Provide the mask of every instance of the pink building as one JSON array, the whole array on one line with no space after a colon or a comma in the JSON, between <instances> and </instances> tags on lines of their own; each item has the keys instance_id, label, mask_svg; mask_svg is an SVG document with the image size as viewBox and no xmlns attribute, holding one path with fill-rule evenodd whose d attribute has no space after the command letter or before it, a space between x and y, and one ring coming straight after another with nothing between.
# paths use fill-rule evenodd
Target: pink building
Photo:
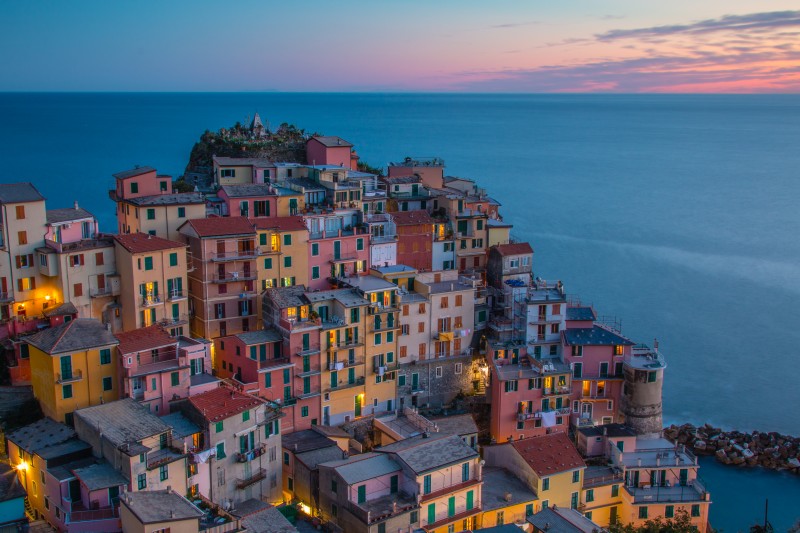
<instances>
[{"instance_id":1,"label":"pink building","mask_svg":"<svg viewBox=\"0 0 800 533\"><path fill-rule=\"evenodd\" d=\"M573 384L571 397L574 422L578 425L587 424L606 424L614 422L621 422L619 411L624 379L623 369L625 360L631 356L631 349L634 343L609 326L594 324L590 327L572 327L575 321L570 321L562 336L563 342L562 351L564 359L572 368L572 380ZM578 311L572 311L573 316L577 316Z\"/></svg>"},{"instance_id":2,"label":"pink building","mask_svg":"<svg viewBox=\"0 0 800 533\"><path fill-rule=\"evenodd\" d=\"M268 184L249 184L245 185L223 185L218 192L218 196L224 203L223 215L250 217L255 218L277 216L278 212L277 200L278 195L274 188Z\"/></svg>"},{"instance_id":3,"label":"pink building","mask_svg":"<svg viewBox=\"0 0 800 533\"><path fill-rule=\"evenodd\" d=\"M345 219L337 214L317 215L304 217L309 231L309 246L308 261L309 275L308 290L323 290L331 287L330 278L340 278L366 274L370 258L370 237L368 231L353 220Z\"/></svg>"},{"instance_id":4,"label":"pink building","mask_svg":"<svg viewBox=\"0 0 800 533\"><path fill-rule=\"evenodd\" d=\"M352 170L357 170L358 157L354 152L352 144L339 137L333 136L314 136L306 142L306 157L308 164L315 165L336 165L348 168Z\"/></svg>"},{"instance_id":5,"label":"pink building","mask_svg":"<svg viewBox=\"0 0 800 533\"><path fill-rule=\"evenodd\" d=\"M190 307L194 311L190 326L193 335L209 339L226 336L230 334L257 329L256 313L257 291L256 283L258 276L257 260L261 254L256 245L256 231L254 226L246 217L211 218L190 220L180 227L180 232L188 243L193 260L188 274Z\"/></svg>"},{"instance_id":6,"label":"pink building","mask_svg":"<svg viewBox=\"0 0 800 533\"><path fill-rule=\"evenodd\" d=\"M488 393L491 398L490 436L497 443L567 431L570 421L570 367L557 359L541 360L528 356L525 344L514 345L498 344L489 346L487 353L491 383Z\"/></svg>"},{"instance_id":7,"label":"pink building","mask_svg":"<svg viewBox=\"0 0 800 533\"><path fill-rule=\"evenodd\" d=\"M388 177L412 175L419 175L423 184L429 187L438 188L442 187L444 175L444 161L440 158L418 158L406 157L403 161L389 163L388 170Z\"/></svg>"},{"instance_id":8,"label":"pink building","mask_svg":"<svg viewBox=\"0 0 800 533\"><path fill-rule=\"evenodd\" d=\"M177 338L171 336L159 326L155 325L117 334L120 378L122 397L130 397L140 402L156 415L165 415L169 413L171 402L217 387L219 382L205 371L210 368L209 344L183 337Z\"/></svg>"}]
</instances>

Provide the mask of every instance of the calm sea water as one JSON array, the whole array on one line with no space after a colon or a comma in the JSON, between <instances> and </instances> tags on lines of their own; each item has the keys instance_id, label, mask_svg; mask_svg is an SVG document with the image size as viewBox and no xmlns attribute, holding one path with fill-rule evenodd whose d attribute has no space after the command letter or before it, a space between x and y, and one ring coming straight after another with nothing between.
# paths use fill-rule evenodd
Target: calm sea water
<instances>
[{"instance_id":1,"label":"calm sea water","mask_svg":"<svg viewBox=\"0 0 800 533\"><path fill-rule=\"evenodd\" d=\"M203 130L228 126L257 112L274 126L289 121L307 130L339 135L355 143L361 158L377 167L406 156L438 156L446 159L449 173L475 179L503 204L502 214L515 225L514 234L533 243L537 276L563 280L568 291L595 305L599 312L622 319L623 333L648 344L657 337L669 364L664 397L665 422L709 422L728 428L770 430L800 434L800 389L795 384L800 311L800 214L800 96L595 95L385 95L275 94L0 94L0 154L7 181L34 181L53 207L69 206L75 199L96 214L105 230L114 230L113 205L107 197L112 173L139 165L152 165L163 173L181 175L192 145ZM749 515L723 491L728 482L752 495L751 483L738 472L713 474L720 487L713 521L727 531L745 528ZM800 502L800 480L774 475L777 493L792 492ZM774 505L772 513L784 530L800 511Z\"/></svg>"}]
</instances>

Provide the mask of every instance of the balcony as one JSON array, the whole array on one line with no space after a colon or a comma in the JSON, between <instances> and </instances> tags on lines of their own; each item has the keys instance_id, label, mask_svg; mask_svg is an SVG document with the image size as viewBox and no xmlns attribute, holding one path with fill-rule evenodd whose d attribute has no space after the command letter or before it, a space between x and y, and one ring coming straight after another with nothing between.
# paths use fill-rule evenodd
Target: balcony
<instances>
[{"instance_id":1,"label":"balcony","mask_svg":"<svg viewBox=\"0 0 800 533\"><path fill-rule=\"evenodd\" d=\"M474 516L482 512L481 506L476 506L474 508L457 513L451 516L441 518L432 523L429 523L424 526L422 526L424 530L429 533L443 526L460 521L469 517Z\"/></svg>"},{"instance_id":2,"label":"balcony","mask_svg":"<svg viewBox=\"0 0 800 533\"><path fill-rule=\"evenodd\" d=\"M288 365L290 364L290 359L287 357L282 357L280 358L275 358L263 360L259 362L259 368L261 369L279 366Z\"/></svg>"},{"instance_id":3,"label":"balcony","mask_svg":"<svg viewBox=\"0 0 800 533\"><path fill-rule=\"evenodd\" d=\"M257 276L256 272L229 272L224 275L215 274L210 281L213 283L219 284L226 283L232 283L242 281L249 281L256 280Z\"/></svg>"},{"instance_id":4,"label":"balcony","mask_svg":"<svg viewBox=\"0 0 800 533\"><path fill-rule=\"evenodd\" d=\"M76 369L69 373L61 374L63 373L56 373L57 378L56 383L61 384L76 382L82 380L82 369Z\"/></svg>"},{"instance_id":5,"label":"balcony","mask_svg":"<svg viewBox=\"0 0 800 533\"><path fill-rule=\"evenodd\" d=\"M156 468L173 462L182 459L187 455L183 453L184 452L168 447L162 449L147 453L147 469L151 470Z\"/></svg>"},{"instance_id":6,"label":"balcony","mask_svg":"<svg viewBox=\"0 0 800 533\"><path fill-rule=\"evenodd\" d=\"M0 303L9 303L14 301L14 296L13 292L0 292Z\"/></svg>"},{"instance_id":7,"label":"balcony","mask_svg":"<svg viewBox=\"0 0 800 533\"><path fill-rule=\"evenodd\" d=\"M253 460L259 457L265 453L266 449L266 444L262 443L253 449L243 452L237 452L235 457L237 462L242 463L248 462Z\"/></svg>"},{"instance_id":8,"label":"balcony","mask_svg":"<svg viewBox=\"0 0 800 533\"><path fill-rule=\"evenodd\" d=\"M113 295L112 287L107 286L102 288L96 288L90 289L89 294L91 298L98 298L109 297Z\"/></svg>"},{"instance_id":9,"label":"balcony","mask_svg":"<svg viewBox=\"0 0 800 533\"><path fill-rule=\"evenodd\" d=\"M563 395L572 393L570 387L564 386L558 386L554 387L547 387L543 388L543 395L547 396L554 395Z\"/></svg>"},{"instance_id":10,"label":"balcony","mask_svg":"<svg viewBox=\"0 0 800 533\"><path fill-rule=\"evenodd\" d=\"M687 502L699 502L708 501L709 495L705 488L697 479L691 481L685 486L652 486L645 484L641 488L626 486L624 488L635 504L658 503Z\"/></svg>"},{"instance_id":11,"label":"balcony","mask_svg":"<svg viewBox=\"0 0 800 533\"><path fill-rule=\"evenodd\" d=\"M569 416L571 413L571 409L567 407L557 409L553 409L545 411L540 410L533 412L528 412L518 413L517 420L521 422L532 419L541 419L544 412L554 412L558 416Z\"/></svg>"},{"instance_id":12,"label":"balcony","mask_svg":"<svg viewBox=\"0 0 800 533\"><path fill-rule=\"evenodd\" d=\"M255 259L260 255L260 251L254 248L245 248L240 250L232 251L217 252L211 254L211 260L214 262L221 262L243 260L251 260Z\"/></svg>"},{"instance_id":13,"label":"balcony","mask_svg":"<svg viewBox=\"0 0 800 533\"><path fill-rule=\"evenodd\" d=\"M67 523L73 524L77 522L83 522L119 519L119 506L113 506L100 509L84 510L74 510L67 515L66 520Z\"/></svg>"},{"instance_id":14,"label":"balcony","mask_svg":"<svg viewBox=\"0 0 800 533\"><path fill-rule=\"evenodd\" d=\"M159 295L154 295L152 296L148 296L142 297L141 301L141 306L146 308L153 307L157 305L160 305L164 303Z\"/></svg>"},{"instance_id":15,"label":"balcony","mask_svg":"<svg viewBox=\"0 0 800 533\"><path fill-rule=\"evenodd\" d=\"M300 350L295 354L299 357L314 355L319 354L320 352L320 348L318 347L312 347L308 346L310 347L305 347Z\"/></svg>"},{"instance_id":16,"label":"balcony","mask_svg":"<svg viewBox=\"0 0 800 533\"><path fill-rule=\"evenodd\" d=\"M321 374L321 370L322 369L309 367L309 369L307 370L303 370L297 373L296 373L295 377L298 378L302 379L303 378Z\"/></svg>"},{"instance_id":17,"label":"balcony","mask_svg":"<svg viewBox=\"0 0 800 533\"><path fill-rule=\"evenodd\" d=\"M469 480L446 486L438 490L426 494L420 495L420 503L424 503L428 501L434 500L446 495L468 489L482 484L482 480L470 479Z\"/></svg>"},{"instance_id":18,"label":"balcony","mask_svg":"<svg viewBox=\"0 0 800 533\"><path fill-rule=\"evenodd\" d=\"M338 343L331 343L328 349L330 351L334 351L360 347L364 345L359 339L355 338L350 338Z\"/></svg>"},{"instance_id":19,"label":"balcony","mask_svg":"<svg viewBox=\"0 0 800 533\"><path fill-rule=\"evenodd\" d=\"M369 499L361 504L350 501L348 502L350 511L364 523L370 524L419 508L415 497L403 491L373 499Z\"/></svg>"},{"instance_id":20,"label":"balcony","mask_svg":"<svg viewBox=\"0 0 800 533\"><path fill-rule=\"evenodd\" d=\"M187 299L188 295L188 291L178 290L172 290L168 296L167 301L172 302L183 300Z\"/></svg>"},{"instance_id":21,"label":"balcony","mask_svg":"<svg viewBox=\"0 0 800 533\"><path fill-rule=\"evenodd\" d=\"M361 365L364 361L357 359L352 360L334 361L328 363L328 371L340 371L346 368Z\"/></svg>"},{"instance_id":22,"label":"balcony","mask_svg":"<svg viewBox=\"0 0 800 533\"><path fill-rule=\"evenodd\" d=\"M395 322L389 323L383 322L378 326L376 327L373 322L370 327L369 331L374 333L381 332L391 331L400 329L400 325L399 322Z\"/></svg>"},{"instance_id":23,"label":"balcony","mask_svg":"<svg viewBox=\"0 0 800 533\"><path fill-rule=\"evenodd\" d=\"M177 316L167 317L157 322L163 327L173 327L181 325L187 324L189 319L188 314L181 314Z\"/></svg>"},{"instance_id":24,"label":"balcony","mask_svg":"<svg viewBox=\"0 0 800 533\"><path fill-rule=\"evenodd\" d=\"M243 489L260 481L266 478L266 470L263 468L259 468L252 473L249 477L245 478L236 478L236 485L237 489Z\"/></svg>"},{"instance_id":25,"label":"balcony","mask_svg":"<svg viewBox=\"0 0 800 533\"><path fill-rule=\"evenodd\" d=\"M348 382L342 379L337 386L332 386L325 391L329 392L333 392L346 389L365 385L365 377L358 377L352 382Z\"/></svg>"}]
</instances>

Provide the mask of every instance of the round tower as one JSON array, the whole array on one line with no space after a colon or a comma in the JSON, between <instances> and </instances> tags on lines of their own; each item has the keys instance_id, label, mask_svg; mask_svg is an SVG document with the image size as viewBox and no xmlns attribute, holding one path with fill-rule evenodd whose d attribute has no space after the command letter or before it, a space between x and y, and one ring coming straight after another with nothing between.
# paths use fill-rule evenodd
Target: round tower
<instances>
[{"instance_id":1,"label":"round tower","mask_svg":"<svg viewBox=\"0 0 800 533\"><path fill-rule=\"evenodd\" d=\"M664 371L666 367L666 363L658 352L658 343L656 339L653 349L645 345L637 345L632 348L631 356L624 362L624 379L623 392L620 403L620 412L623 418L623 422L630 427L638 434L659 434L663 428L662 411L662 391Z\"/></svg>"}]
</instances>

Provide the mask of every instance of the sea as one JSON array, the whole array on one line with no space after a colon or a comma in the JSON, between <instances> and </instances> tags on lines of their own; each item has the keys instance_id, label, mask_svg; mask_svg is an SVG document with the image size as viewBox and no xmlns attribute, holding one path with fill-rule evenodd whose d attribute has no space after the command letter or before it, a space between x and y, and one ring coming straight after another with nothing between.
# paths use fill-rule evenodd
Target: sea
<instances>
[{"instance_id":1,"label":"sea","mask_svg":"<svg viewBox=\"0 0 800 533\"><path fill-rule=\"evenodd\" d=\"M103 230L114 231L114 207L107 195L116 172L147 164L175 177L183 174L192 145L204 131L247 122L256 112L273 129L285 121L307 131L340 136L354 143L361 160L378 167L407 156L444 158L447 174L473 179L501 204L504 219L514 224L512 235L533 244L535 275L548 280L562 280L568 293L621 323L623 334L638 342L657 343L668 363L664 392L664 423L710 423L727 429L776 431L800 436L800 290L800 95L582 95L238 93L52 93L30 94L0 93L0 152L5 182L32 181L46 197L49 208L68 207L75 201L98 216ZM800 515L800 479L787 474L720 467L706 460L700 472L712 494L712 525L726 532L744 531L763 517L764 501L770 498L769 519L779 532L787 530Z\"/></svg>"}]
</instances>

